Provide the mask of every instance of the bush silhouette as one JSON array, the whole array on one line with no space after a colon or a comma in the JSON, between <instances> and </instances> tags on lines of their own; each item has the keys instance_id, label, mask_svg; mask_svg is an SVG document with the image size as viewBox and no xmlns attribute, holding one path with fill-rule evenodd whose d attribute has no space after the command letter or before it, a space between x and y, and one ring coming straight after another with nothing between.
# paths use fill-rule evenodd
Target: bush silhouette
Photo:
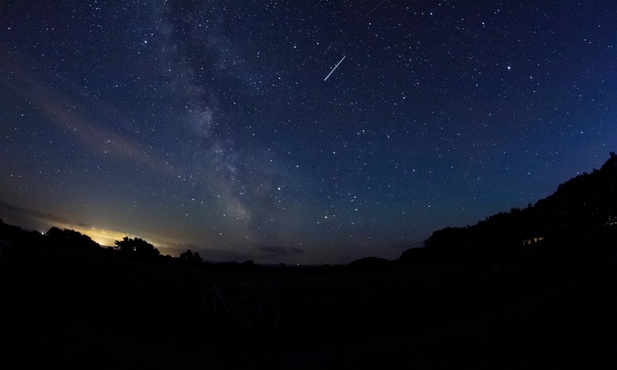
<instances>
[{"instance_id":1,"label":"bush silhouette","mask_svg":"<svg viewBox=\"0 0 617 370\"><path fill-rule=\"evenodd\" d=\"M187 249L187 251L180 254L180 259L183 260L187 261L187 263L191 265L198 264L202 262L202 259L198 252L193 252L189 249Z\"/></svg>"},{"instance_id":2,"label":"bush silhouette","mask_svg":"<svg viewBox=\"0 0 617 370\"><path fill-rule=\"evenodd\" d=\"M158 257L160 253L153 245L142 239L138 238L132 238L124 237L122 241L115 241L115 243L118 247L121 254L128 257L140 259L154 259Z\"/></svg>"},{"instance_id":3,"label":"bush silhouette","mask_svg":"<svg viewBox=\"0 0 617 370\"><path fill-rule=\"evenodd\" d=\"M70 229L64 229L62 230L56 227L53 227L48 230L47 234L50 244L54 247L75 250L79 249L82 250L90 250L92 251L100 249L100 245L92 240L89 236L80 233Z\"/></svg>"}]
</instances>

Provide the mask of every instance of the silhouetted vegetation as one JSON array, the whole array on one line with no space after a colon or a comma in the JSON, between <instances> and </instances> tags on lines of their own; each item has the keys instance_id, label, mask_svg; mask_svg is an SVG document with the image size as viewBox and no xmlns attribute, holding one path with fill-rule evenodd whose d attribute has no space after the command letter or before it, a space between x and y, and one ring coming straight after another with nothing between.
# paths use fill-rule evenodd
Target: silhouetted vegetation
<instances>
[{"instance_id":1,"label":"silhouetted vegetation","mask_svg":"<svg viewBox=\"0 0 617 370\"><path fill-rule=\"evenodd\" d=\"M131 258L146 260L155 260L161 253L153 245L142 239L138 238L132 238L124 237L122 241L115 241L116 246L119 248L119 253L124 256Z\"/></svg>"},{"instance_id":2,"label":"silhouetted vegetation","mask_svg":"<svg viewBox=\"0 0 617 370\"><path fill-rule=\"evenodd\" d=\"M11 244L23 244L44 245L48 244L46 237L40 233L36 231L26 231L17 226L10 225L6 224L0 219L0 239L4 240Z\"/></svg>"},{"instance_id":3,"label":"silhouetted vegetation","mask_svg":"<svg viewBox=\"0 0 617 370\"><path fill-rule=\"evenodd\" d=\"M48 230L47 235L49 243L56 248L64 248L76 250L78 249L96 251L100 250L100 245L92 240L89 236L85 235L73 230L69 229L60 230L58 227L53 227Z\"/></svg>"},{"instance_id":4,"label":"silhouetted vegetation","mask_svg":"<svg viewBox=\"0 0 617 370\"><path fill-rule=\"evenodd\" d=\"M386 259L374 257L367 257L354 261L349 264L349 267L356 268L378 269L385 268L389 266L389 261Z\"/></svg>"},{"instance_id":5,"label":"silhouetted vegetation","mask_svg":"<svg viewBox=\"0 0 617 370\"><path fill-rule=\"evenodd\" d=\"M554 194L524 209L513 208L508 212L499 213L489 217L473 226L461 227L448 227L434 232L425 242L425 247L443 260L474 258L481 256L503 256L525 245L540 244L549 241L558 242L565 241L581 233L594 228L600 228L614 224L617 219L617 155L611 151L609 160L598 170L580 175L560 185ZM411 255L422 253L410 250L401 255L402 260L409 261Z\"/></svg>"},{"instance_id":6,"label":"silhouetted vegetation","mask_svg":"<svg viewBox=\"0 0 617 370\"><path fill-rule=\"evenodd\" d=\"M10 252L0 263L0 297L5 304L0 305L0 339L7 343L12 362L23 366L24 357L18 351L37 349L40 362L91 368L94 361L111 360L98 368L124 368L110 359L128 360L126 366L134 367L145 358L150 368L204 368L213 357L225 364L232 357L239 367L274 368L278 366L301 368L396 368L400 359L419 368L477 368L479 363L489 368L533 368L545 366L584 368L590 356L611 368L614 351L606 343L616 343L617 321L615 317L614 289L617 278L617 158L614 153L602 168L567 181L552 195L527 207L497 214L468 227L451 227L436 231L421 248L407 249L396 262L374 257L362 258L346 266L295 267L282 265L278 267L259 266L253 262L205 263L199 253L186 249L179 258L163 257L153 245L142 239L126 237L116 243L117 249L102 249L88 237L73 230L52 228L45 235L0 222L0 239ZM214 275L220 275L221 286L235 303L244 289L259 282L276 283L281 320L277 333L267 340L250 340L239 335L233 325L214 325L214 332L192 331L185 321L185 301L206 289Z\"/></svg>"},{"instance_id":7,"label":"silhouetted vegetation","mask_svg":"<svg viewBox=\"0 0 617 370\"><path fill-rule=\"evenodd\" d=\"M196 265L202 262L202 259L198 252L192 252L189 248L188 250L180 254L180 259L185 261L191 265Z\"/></svg>"}]
</instances>

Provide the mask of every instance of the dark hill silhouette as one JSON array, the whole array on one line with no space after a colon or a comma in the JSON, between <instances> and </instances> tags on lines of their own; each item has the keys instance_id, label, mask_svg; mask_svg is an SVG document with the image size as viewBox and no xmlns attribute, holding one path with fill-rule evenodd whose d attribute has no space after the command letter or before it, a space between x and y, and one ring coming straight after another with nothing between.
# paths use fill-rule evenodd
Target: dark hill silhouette
<instances>
[{"instance_id":1,"label":"dark hill silhouette","mask_svg":"<svg viewBox=\"0 0 617 370\"><path fill-rule=\"evenodd\" d=\"M365 257L354 261L347 266L353 268L357 268L376 269L385 268L389 266L389 261L386 259L374 257Z\"/></svg>"},{"instance_id":2,"label":"dark hill silhouette","mask_svg":"<svg viewBox=\"0 0 617 370\"><path fill-rule=\"evenodd\" d=\"M465 259L472 259L489 255L501 257L522 246L548 242L572 244L573 240L579 240L584 233L593 233L608 226L617 224L617 155L612 151L608 160L597 170L579 175L558 186L555 193L523 209L516 208L490 216L474 225L465 227L448 227L434 232L424 243L424 248L412 248L403 252L398 262L409 264ZM7 225L0 220L0 239L11 244L28 244L83 251L99 252L104 250L87 236L71 230L52 227L45 236L36 231L26 231L17 226ZM121 255L153 261L170 262L171 257L160 255L159 251L145 240L125 238L117 243ZM368 268L385 267L391 262L383 259L367 257L353 262L348 266L356 268ZM179 260L201 266L203 261L199 254L184 252ZM248 268L252 267L252 261L248 261L241 266Z\"/></svg>"},{"instance_id":3,"label":"dark hill silhouette","mask_svg":"<svg viewBox=\"0 0 617 370\"><path fill-rule=\"evenodd\" d=\"M20 243L38 245L46 245L47 241L46 237L40 233L36 231L28 231L24 230L20 227L6 224L0 218L0 240L3 240L9 244Z\"/></svg>"},{"instance_id":4,"label":"dark hill silhouette","mask_svg":"<svg viewBox=\"0 0 617 370\"><path fill-rule=\"evenodd\" d=\"M60 230L58 227L52 227L47 233L48 238L47 243L56 248L64 248L76 250L81 249L88 249L92 251L97 251L102 247L88 236L73 230L69 229Z\"/></svg>"},{"instance_id":5,"label":"dark hill silhouette","mask_svg":"<svg viewBox=\"0 0 617 370\"><path fill-rule=\"evenodd\" d=\"M0 337L3 368L32 368L54 364L64 368L127 368L131 367L165 368L265 368L539 368L548 363L561 368L586 368L592 362L605 364L596 368L616 368L614 358L617 328L615 299L617 226L606 226L615 222L616 208L617 158L614 153L601 169L577 177L561 185L556 193L527 208L494 215L472 227L439 229L427 241L425 247L406 250L396 262L368 256L347 266L287 267L258 266L252 262L215 264L205 263L195 252L187 250L180 258L164 257L145 240L127 238L117 242L118 249L94 248L90 239L70 230L51 229L47 235L0 223L0 240L10 244L0 260L0 299ZM280 331L267 338L248 338L231 324L208 332L193 331L194 323L186 318L187 303L197 294L202 294L214 276L220 276L223 288L234 299L248 287L264 282L274 284L281 313Z\"/></svg>"},{"instance_id":6,"label":"dark hill silhouette","mask_svg":"<svg viewBox=\"0 0 617 370\"><path fill-rule=\"evenodd\" d=\"M600 169L577 176L560 185L555 193L524 209L513 208L508 212L497 213L472 226L462 227L448 227L434 232L425 242L426 251L407 250L401 256L401 261L408 262L418 257L426 259L430 256L440 259L476 258L480 255L499 255L520 247L549 241L557 243L580 238L584 234L616 224L617 218L617 155L611 151L610 157Z\"/></svg>"}]
</instances>

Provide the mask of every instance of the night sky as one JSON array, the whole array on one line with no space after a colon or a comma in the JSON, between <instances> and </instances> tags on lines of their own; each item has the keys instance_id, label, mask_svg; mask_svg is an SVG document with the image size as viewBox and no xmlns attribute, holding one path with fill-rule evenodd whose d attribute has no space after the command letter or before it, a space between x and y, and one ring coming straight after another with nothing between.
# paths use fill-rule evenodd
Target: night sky
<instances>
[{"instance_id":1,"label":"night sky","mask_svg":"<svg viewBox=\"0 0 617 370\"><path fill-rule=\"evenodd\" d=\"M0 6L0 217L5 222L45 232L53 225L86 233L104 246L125 236L145 238L165 254L177 255L189 248L208 260L266 263L345 263L364 256L397 258L404 249L420 245L433 231L448 226L465 226L514 207L523 208L554 192L561 182L599 166L617 149L617 7L615 0L494 1L364 0L352 1L60 0L5 1Z\"/></svg>"}]
</instances>

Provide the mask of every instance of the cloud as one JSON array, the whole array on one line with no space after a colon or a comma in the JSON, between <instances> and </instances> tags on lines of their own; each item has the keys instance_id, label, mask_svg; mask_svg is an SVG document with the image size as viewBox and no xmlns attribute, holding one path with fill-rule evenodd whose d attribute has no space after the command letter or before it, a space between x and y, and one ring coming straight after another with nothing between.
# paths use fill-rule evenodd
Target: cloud
<instances>
[{"instance_id":1,"label":"cloud","mask_svg":"<svg viewBox=\"0 0 617 370\"><path fill-rule=\"evenodd\" d=\"M132 234L121 231L102 228L84 223L75 223L63 218L49 213L33 210L27 208L14 205L0 200L0 214L5 223L41 232L45 232L52 227L57 227L61 229L70 229L88 236L93 240L103 246L113 246L115 240L120 240L125 236L134 237Z\"/></svg>"},{"instance_id":2,"label":"cloud","mask_svg":"<svg viewBox=\"0 0 617 370\"><path fill-rule=\"evenodd\" d=\"M0 215L2 216L3 222L17 226L40 231L45 231L50 227L54 225L60 225L69 224L69 221L61 217L44 212L33 210L8 203L4 201L0 200Z\"/></svg>"},{"instance_id":3,"label":"cloud","mask_svg":"<svg viewBox=\"0 0 617 370\"><path fill-rule=\"evenodd\" d=\"M1 85L11 90L26 101L30 101L40 108L41 115L49 122L55 125L76 138L83 144L85 148L95 154L113 157L120 161L128 161L154 170L158 173L173 177L179 174L163 157L141 145L138 141L130 139L104 127L100 122L91 117L92 113L84 108L79 103L68 96L54 89L47 87L23 71L16 65L6 58L0 57L0 68L12 78L0 80ZM106 106L103 102L96 100L96 106Z\"/></svg>"}]
</instances>

